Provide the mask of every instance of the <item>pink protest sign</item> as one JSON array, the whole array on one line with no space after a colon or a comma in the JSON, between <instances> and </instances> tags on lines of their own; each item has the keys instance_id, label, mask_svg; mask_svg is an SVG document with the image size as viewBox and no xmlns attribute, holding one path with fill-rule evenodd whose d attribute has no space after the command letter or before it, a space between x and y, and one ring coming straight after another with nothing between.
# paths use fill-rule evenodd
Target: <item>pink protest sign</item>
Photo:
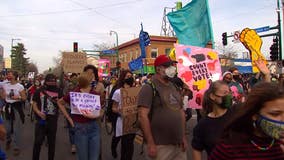
<instances>
[{"instance_id":1,"label":"pink protest sign","mask_svg":"<svg viewBox=\"0 0 284 160\"><path fill-rule=\"evenodd\" d=\"M109 76L110 72L110 61L106 59L99 59L98 62L98 73L100 77L102 76L104 77Z\"/></svg>"},{"instance_id":2,"label":"pink protest sign","mask_svg":"<svg viewBox=\"0 0 284 160\"><path fill-rule=\"evenodd\" d=\"M220 79L221 75L221 68L217 52L211 49L192 46L188 46L177 44L175 44L176 60L178 61L177 65L178 71L178 76L188 85L190 89L193 93L193 98L189 100L189 108L200 109L202 108L202 98L205 92L209 87L211 81L215 81Z\"/></svg>"}]
</instances>

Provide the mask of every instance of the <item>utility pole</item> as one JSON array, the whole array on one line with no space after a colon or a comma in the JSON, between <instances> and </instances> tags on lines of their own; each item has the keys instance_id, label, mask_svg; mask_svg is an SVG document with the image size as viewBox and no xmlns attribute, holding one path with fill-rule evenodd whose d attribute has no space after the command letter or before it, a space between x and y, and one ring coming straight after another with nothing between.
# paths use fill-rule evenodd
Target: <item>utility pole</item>
<instances>
[{"instance_id":1,"label":"utility pole","mask_svg":"<svg viewBox=\"0 0 284 160\"><path fill-rule=\"evenodd\" d=\"M281 30L281 26L280 11L280 0L277 0L277 12L278 20L278 24L277 28L278 26L278 30L279 44L279 60L282 61L282 41ZM283 4L283 0L282 0L282 4Z\"/></svg>"}]
</instances>

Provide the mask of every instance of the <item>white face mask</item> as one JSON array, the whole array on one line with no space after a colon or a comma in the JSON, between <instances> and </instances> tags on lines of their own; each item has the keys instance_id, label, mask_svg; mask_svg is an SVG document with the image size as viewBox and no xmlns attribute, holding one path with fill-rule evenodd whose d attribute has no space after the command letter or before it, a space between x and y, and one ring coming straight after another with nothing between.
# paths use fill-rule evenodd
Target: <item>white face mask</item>
<instances>
[{"instance_id":1,"label":"white face mask","mask_svg":"<svg viewBox=\"0 0 284 160\"><path fill-rule=\"evenodd\" d=\"M173 78L176 74L176 67L172 66L169 67L165 69L165 73L169 78Z\"/></svg>"}]
</instances>

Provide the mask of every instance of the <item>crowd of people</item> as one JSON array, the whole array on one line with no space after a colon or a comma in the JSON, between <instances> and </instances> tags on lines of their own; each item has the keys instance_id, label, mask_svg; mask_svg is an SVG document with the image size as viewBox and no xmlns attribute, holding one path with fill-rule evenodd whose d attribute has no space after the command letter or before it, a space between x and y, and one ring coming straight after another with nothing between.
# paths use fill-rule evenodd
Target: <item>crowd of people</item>
<instances>
[{"instance_id":1,"label":"crowd of people","mask_svg":"<svg viewBox=\"0 0 284 160\"><path fill-rule=\"evenodd\" d=\"M193 160L200 160L204 159L202 151L206 151L208 159L216 160L241 159L284 159L284 90L283 81L271 82L270 72L263 61L258 59L255 63L260 72L256 75L246 78L235 68L231 68L222 74L222 79L212 82L202 97L202 110L196 110L199 120L193 130L193 136L189 142L186 133L186 122L192 117L193 111L187 102L194 96L190 88L181 78L177 77L176 61L173 61L165 55L160 55L154 60L155 74L137 77L129 70L121 70L118 77L114 75L106 80L99 77L97 68L91 64L82 68L82 74L71 73L64 81L63 85L58 85L58 77L51 73L39 78L35 78L30 85L22 84L18 81L19 74L14 71L9 71L5 80L0 83L1 98L0 103L3 115L0 119L0 140L5 141L5 147L6 151L12 148L15 156L21 154L21 131L25 122L24 102L28 101L31 107L29 114L34 113L36 120L35 124L32 160L39 160L42 144L47 136L48 154L48 159L53 160L56 152L55 146L59 113L61 112L66 119L69 131L70 148L72 153L76 153L77 160L97 160L101 158L103 140L101 134L101 117L107 109L103 109L96 115L87 111L83 111L78 114L73 111L74 104L71 93L95 95L99 96L101 108L106 107L110 110L112 117L109 117L114 130L111 140L110 150L113 158L120 157L121 160L133 160L135 133L123 134L123 119L121 90L141 86L137 99L138 112L137 116L140 128L143 134L144 142L145 159L154 160L185 160L191 158L186 156L190 145ZM0 159L6 159L5 150L0 150ZM121 140L121 153L117 154L117 146ZM82 97L78 97L78 101L83 100Z\"/></svg>"}]
</instances>

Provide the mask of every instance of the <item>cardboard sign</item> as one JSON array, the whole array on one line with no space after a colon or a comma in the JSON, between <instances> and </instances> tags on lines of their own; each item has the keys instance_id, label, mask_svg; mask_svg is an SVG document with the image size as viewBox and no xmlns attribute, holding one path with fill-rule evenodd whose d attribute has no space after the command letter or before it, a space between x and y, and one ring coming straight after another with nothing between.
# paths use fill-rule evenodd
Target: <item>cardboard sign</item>
<instances>
[{"instance_id":1,"label":"cardboard sign","mask_svg":"<svg viewBox=\"0 0 284 160\"><path fill-rule=\"evenodd\" d=\"M71 113L74 114L90 113L94 116L98 116L100 115L101 105L100 101L100 97L101 96L88 93L72 92L70 92L70 101Z\"/></svg>"},{"instance_id":2,"label":"cardboard sign","mask_svg":"<svg viewBox=\"0 0 284 160\"><path fill-rule=\"evenodd\" d=\"M137 115L138 111L137 106L138 94L141 88L142 87L133 87L129 88L126 89L122 88L121 89L122 110L123 120L123 135L131 133L136 133L138 130L135 125L137 120Z\"/></svg>"},{"instance_id":3,"label":"cardboard sign","mask_svg":"<svg viewBox=\"0 0 284 160\"><path fill-rule=\"evenodd\" d=\"M193 93L193 99L189 99L189 108L200 109L202 108L201 104L204 93L209 87L211 81L215 81L221 79L221 68L217 52L211 49L198 47L175 44L176 54L176 60L178 61L177 65L178 71L178 75L189 87L189 88Z\"/></svg>"},{"instance_id":4,"label":"cardboard sign","mask_svg":"<svg viewBox=\"0 0 284 160\"><path fill-rule=\"evenodd\" d=\"M262 43L262 39L260 37L256 32L254 29L244 28L246 29L243 29L240 35L239 39L245 47L249 50L251 59L252 61L252 69L253 73L259 72L259 71L254 62L255 61L259 59L263 60L265 63L266 65L267 63L267 62L264 56L261 52Z\"/></svg>"},{"instance_id":5,"label":"cardboard sign","mask_svg":"<svg viewBox=\"0 0 284 160\"><path fill-rule=\"evenodd\" d=\"M63 71L66 73L80 73L82 72L84 67L87 63L87 60L86 53L80 52L77 53L73 52L63 52L62 55L62 63Z\"/></svg>"}]
</instances>

